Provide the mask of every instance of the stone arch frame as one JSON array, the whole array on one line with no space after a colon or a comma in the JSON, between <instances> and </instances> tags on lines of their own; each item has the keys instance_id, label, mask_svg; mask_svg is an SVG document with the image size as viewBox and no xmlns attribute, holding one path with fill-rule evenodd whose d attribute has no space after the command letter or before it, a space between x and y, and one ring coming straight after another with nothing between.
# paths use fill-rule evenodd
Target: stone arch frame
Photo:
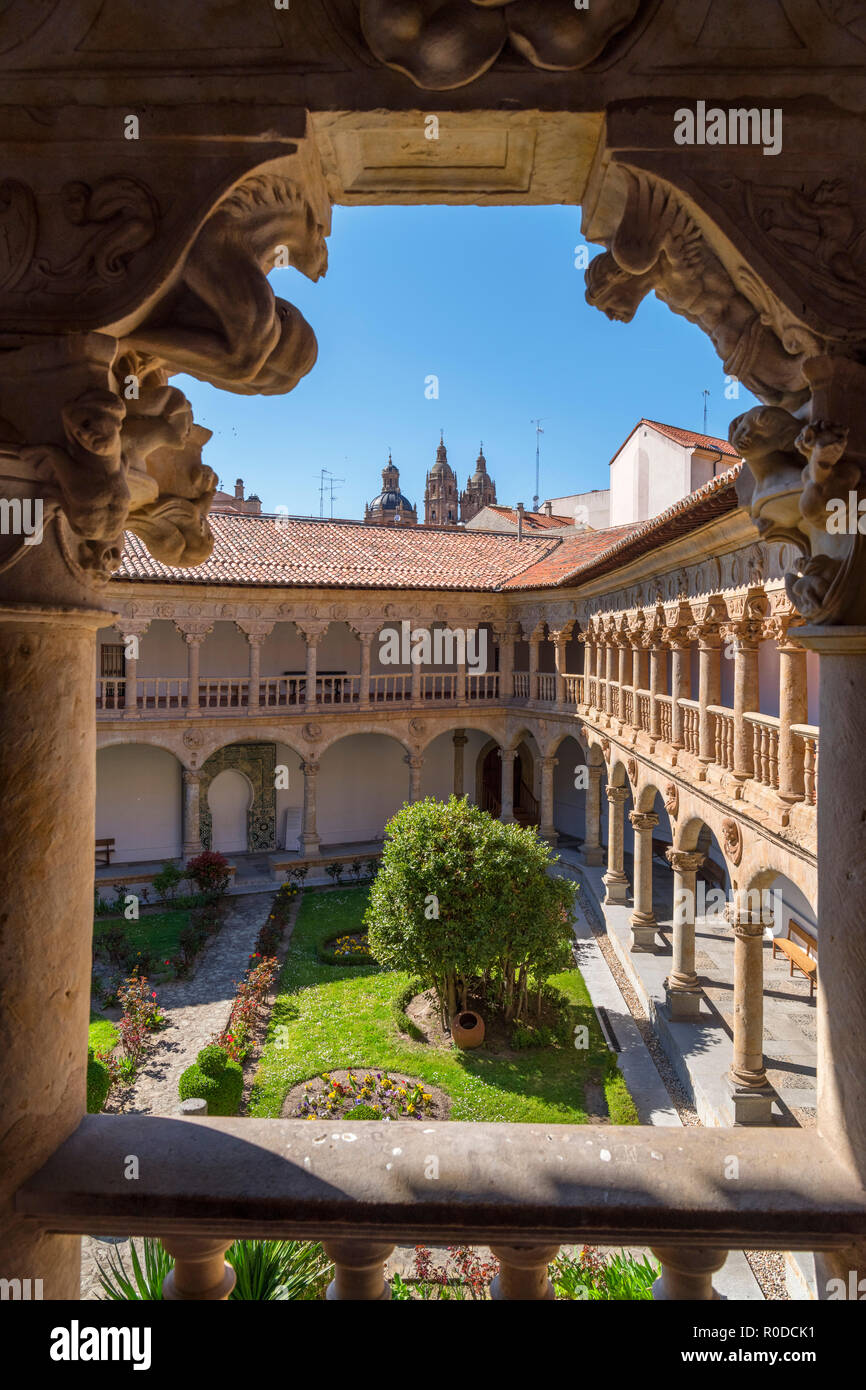
<instances>
[{"instance_id":1,"label":"stone arch frame","mask_svg":"<svg viewBox=\"0 0 866 1390\"><path fill-rule=\"evenodd\" d=\"M344 739L357 735L379 734L397 742L408 756L415 755L418 751L417 745L410 742L391 727L371 721L361 720L349 727L342 725L334 729L330 736L318 737L315 744L304 750L294 750L303 761L320 760L322 755Z\"/></svg>"},{"instance_id":2,"label":"stone arch frame","mask_svg":"<svg viewBox=\"0 0 866 1390\"><path fill-rule=\"evenodd\" d=\"M256 741L226 745L211 754L200 768L200 838L203 849L210 849L212 845L212 818L208 797L211 782L219 772L230 769L241 772L251 784L252 798L248 811L247 852L264 852L276 849L276 795L275 784L276 744Z\"/></svg>"}]
</instances>

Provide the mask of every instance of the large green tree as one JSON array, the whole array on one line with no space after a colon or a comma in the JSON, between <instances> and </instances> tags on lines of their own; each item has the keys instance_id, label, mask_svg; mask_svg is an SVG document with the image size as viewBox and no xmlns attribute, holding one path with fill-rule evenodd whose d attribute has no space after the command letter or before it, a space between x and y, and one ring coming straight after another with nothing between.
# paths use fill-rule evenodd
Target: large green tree
<instances>
[{"instance_id":1,"label":"large green tree","mask_svg":"<svg viewBox=\"0 0 866 1390\"><path fill-rule=\"evenodd\" d=\"M417 973L436 989L444 1022L465 1005L469 989L482 987L502 1005L509 1020L525 1017L532 1003L540 1010L542 982L551 974L568 966L572 941L570 915L575 885L548 873L553 860L548 847L532 829L503 824L467 801L452 796L446 803L429 798L401 808L388 823L381 865L372 889L366 919L372 953L384 965Z\"/></svg>"}]
</instances>

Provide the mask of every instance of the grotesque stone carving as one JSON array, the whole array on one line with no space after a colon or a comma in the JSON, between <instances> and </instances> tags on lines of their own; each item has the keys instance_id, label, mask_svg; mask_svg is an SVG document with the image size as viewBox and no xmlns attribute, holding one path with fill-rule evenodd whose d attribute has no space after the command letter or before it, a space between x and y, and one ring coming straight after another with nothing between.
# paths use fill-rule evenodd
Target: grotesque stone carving
<instances>
[{"instance_id":1,"label":"grotesque stone carving","mask_svg":"<svg viewBox=\"0 0 866 1390\"><path fill-rule=\"evenodd\" d=\"M670 782L666 784L664 791L664 805L670 817L675 820L678 815L679 807L679 790L677 784Z\"/></svg>"},{"instance_id":2,"label":"grotesque stone carving","mask_svg":"<svg viewBox=\"0 0 866 1390\"><path fill-rule=\"evenodd\" d=\"M594 0L588 8L578 10L570 0L425 0L408 6L399 0L361 0L361 22L365 37L376 58L410 77L420 87L437 90L455 89L472 81L491 67L508 41L533 65L542 69L562 71L580 69L598 57L612 37L632 22L640 7L640 0Z\"/></svg>"},{"instance_id":3,"label":"grotesque stone carving","mask_svg":"<svg viewBox=\"0 0 866 1390\"><path fill-rule=\"evenodd\" d=\"M743 842L742 833L739 823L731 818L725 818L722 823L723 845L726 854L734 866L738 866L742 860L743 850Z\"/></svg>"},{"instance_id":4,"label":"grotesque stone carving","mask_svg":"<svg viewBox=\"0 0 866 1390\"><path fill-rule=\"evenodd\" d=\"M327 229L299 186L286 176L266 172L247 179L229 194L205 222L184 262L180 284L161 301L146 321L132 331L124 345L152 357L155 365L186 372L228 390L245 394L275 394L290 391L314 365L318 349L313 331L295 306L275 296L267 278L281 247L286 248L290 263L314 281L326 270L327 256L324 238Z\"/></svg>"},{"instance_id":5,"label":"grotesque stone carving","mask_svg":"<svg viewBox=\"0 0 866 1390\"><path fill-rule=\"evenodd\" d=\"M704 241L703 234L672 190L641 172L624 171L627 188L624 214L610 242L610 249L592 260L586 272L587 302L605 312L610 319L628 323L650 290L676 313L701 326L711 339L724 364L724 369L768 403L796 409L808 396L808 385L803 374L802 353L790 353L759 311L736 287L721 261Z\"/></svg>"}]
</instances>

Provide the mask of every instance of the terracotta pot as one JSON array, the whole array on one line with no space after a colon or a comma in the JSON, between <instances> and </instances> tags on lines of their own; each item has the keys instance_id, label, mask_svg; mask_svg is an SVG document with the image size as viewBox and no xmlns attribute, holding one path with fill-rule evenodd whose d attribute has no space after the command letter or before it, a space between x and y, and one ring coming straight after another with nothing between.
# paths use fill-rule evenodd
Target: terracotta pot
<instances>
[{"instance_id":1,"label":"terracotta pot","mask_svg":"<svg viewBox=\"0 0 866 1390\"><path fill-rule=\"evenodd\" d=\"M485 1026L482 1018L476 1012L465 1010L453 1016L451 1026L451 1034L453 1042L461 1049L470 1049L478 1046L483 1042L485 1034Z\"/></svg>"}]
</instances>

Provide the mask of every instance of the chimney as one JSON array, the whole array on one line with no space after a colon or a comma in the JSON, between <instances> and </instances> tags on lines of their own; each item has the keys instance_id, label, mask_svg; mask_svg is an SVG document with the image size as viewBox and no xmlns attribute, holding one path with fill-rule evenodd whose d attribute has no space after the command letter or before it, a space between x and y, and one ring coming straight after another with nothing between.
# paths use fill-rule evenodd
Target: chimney
<instances>
[{"instance_id":1,"label":"chimney","mask_svg":"<svg viewBox=\"0 0 866 1390\"><path fill-rule=\"evenodd\" d=\"M235 499L239 501L244 501L244 485L242 479L237 479L235 485Z\"/></svg>"},{"instance_id":2,"label":"chimney","mask_svg":"<svg viewBox=\"0 0 866 1390\"><path fill-rule=\"evenodd\" d=\"M523 502L519 502L516 507L517 517L517 535L518 541L522 541L523 535L523 527L525 508Z\"/></svg>"},{"instance_id":3,"label":"chimney","mask_svg":"<svg viewBox=\"0 0 866 1390\"><path fill-rule=\"evenodd\" d=\"M552 517L552 502L548 500L543 503L542 509L543 513L548 517Z\"/></svg>"}]
</instances>

